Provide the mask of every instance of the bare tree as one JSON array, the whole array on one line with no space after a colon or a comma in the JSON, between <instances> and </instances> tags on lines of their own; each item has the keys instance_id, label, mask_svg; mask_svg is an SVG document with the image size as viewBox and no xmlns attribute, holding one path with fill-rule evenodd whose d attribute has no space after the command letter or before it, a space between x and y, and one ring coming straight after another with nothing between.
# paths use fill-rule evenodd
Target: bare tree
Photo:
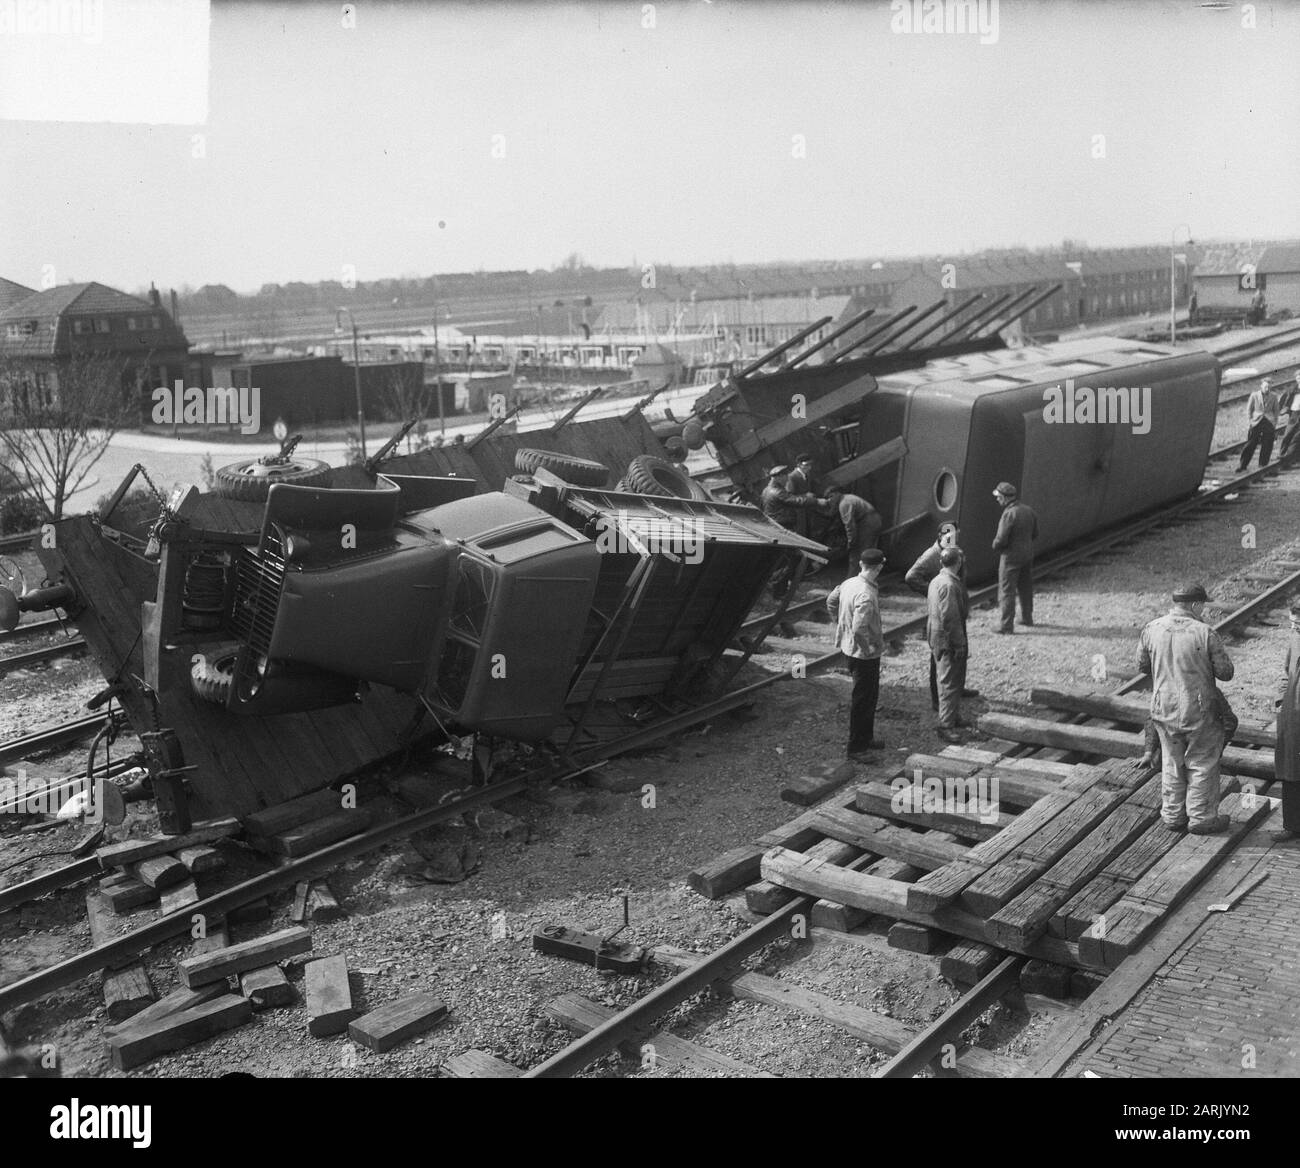
<instances>
[{"instance_id":1,"label":"bare tree","mask_svg":"<svg viewBox=\"0 0 1300 1168\"><path fill-rule=\"evenodd\" d=\"M0 451L24 489L42 504L54 519L61 519L67 499L79 489L120 428L138 420L138 403L132 390L124 389L123 376L128 361L119 354L82 351L60 360L54 368L16 355L0 358Z\"/></svg>"},{"instance_id":2,"label":"bare tree","mask_svg":"<svg viewBox=\"0 0 1300 1168\"><path fill-rule=\"evenodd\" d=\"M433 402L434 387L425 383L422 377L405 376L403 370L394 368L389 375L384 397L386 412L392 421L403 422L412 418L417 418L423 423ZM414 431L406 436L407 454L411 453L416 446Z\"/></svg>"}]
</instances>

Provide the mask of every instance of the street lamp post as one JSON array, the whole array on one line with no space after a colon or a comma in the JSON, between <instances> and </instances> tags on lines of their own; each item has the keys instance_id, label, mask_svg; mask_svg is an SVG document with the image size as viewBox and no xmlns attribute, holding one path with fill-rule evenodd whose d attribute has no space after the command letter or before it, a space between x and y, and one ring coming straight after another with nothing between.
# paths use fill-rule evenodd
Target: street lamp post
<instances>
[{"instance_id":1,"label":"street lamp post","mask_svg":"<svg viewBox=\"0 0 1300 1168\"><path fill-rule=\"evenodd\" d=\"M1176 226L1171 233L1170 262L1170 338L1171 344L1176 343L1176 290L1175 247L1178 230L1186 230L1188 234L1187 247L1191 246L1193 242L1189 226L1184 223Z\"/></svg>"},{"instance_id":2,"label":"street lamp post","mask_svg":"<svg viewBox=\"0 0 1300 1168\"><path fill-rule=\"evenodd\" d=\"M358 331L352 311L346 307L341 307L336 310L336 332L341 330L339 319L342 313L347 313L351 326L353 341L355 393L359 428L361 456L363 461L367 458L367 444L360 371Z\"/></svg>"}]
</instances>

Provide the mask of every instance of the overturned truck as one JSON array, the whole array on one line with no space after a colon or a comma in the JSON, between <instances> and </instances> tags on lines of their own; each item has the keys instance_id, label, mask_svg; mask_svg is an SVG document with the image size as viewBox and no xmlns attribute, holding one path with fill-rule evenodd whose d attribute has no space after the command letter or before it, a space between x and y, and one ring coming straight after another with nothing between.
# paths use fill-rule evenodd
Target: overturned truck
<instances>
[{"instance_id":1,"label":"overturned truck","mask_svg":"<svg viewBox=\"0 0 1300 1168\"><path fill-rule=\"evenodd\" d=\"M317 789L423 737L527 744L519 754L570 762L718 695L755 646L735 647L743 624L775 568L788 556L819 562L825 549L772 523L754 508L716 501L695 488L690 499L593 485L613 477L602 463L572 453L514 448L515 471L489 490L488 475L432 474L425 456L371 461L366 467L332 468L284 454L223 469L214 492L179 489L155 517L116 503L106 514L64 519L41 555L49 578L10 609L62 606L76 622L136 731L155 742L164 728L171 747L164 770L185 770L184 797L196 815L245 814ZM639 453L638 472L671 477L671 464Z\"/></svg>"}]
</instances>

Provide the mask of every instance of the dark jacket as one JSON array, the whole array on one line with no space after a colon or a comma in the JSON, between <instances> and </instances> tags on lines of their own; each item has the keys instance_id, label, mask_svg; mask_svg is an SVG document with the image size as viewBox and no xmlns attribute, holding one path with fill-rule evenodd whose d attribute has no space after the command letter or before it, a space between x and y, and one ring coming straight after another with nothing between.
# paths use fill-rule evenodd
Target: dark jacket
<instances>
[{"instance_id":1,"label":"dark jacket","mask_svg":"<svg viewBox=\"0 0 1300 1168\"><path fill-rule=\"evenodd\" d=\"M816 496L809 494L795 494L786 487L777 485L775 481L769 480L761 495L761 508L767 516L780 525L792 531L800 530L802 510L815 505L818 501Z\"/></svg>"},{"instance_id":2,"label":"dark jacket","mask_svg":"<svg viewBox=\"0 0 1300 1168\"><path fill-rule=\"evenodd\" d=\"M1012 502L1004 508L992 547L1002 553L1003 559L1009 567L1018 567L1031 563L1033 558L1032 545L1038 534L1036 513L1024 503Z\"/></svg>"},{"instance_id":3,"label":"dark jacket","mask_svg":"<svg viewBox=\"0 0 1300 1168\"><path fill-rule=\"evenodd\" d=\"M942 571L941 558L943 549L937 542L925 550L916 560L906 574L905 583L914 592L922 596L927 596L929 583ZM960 576L962 584L966 584L966 566L963 558Z\"/></svg>"}]
</instances>

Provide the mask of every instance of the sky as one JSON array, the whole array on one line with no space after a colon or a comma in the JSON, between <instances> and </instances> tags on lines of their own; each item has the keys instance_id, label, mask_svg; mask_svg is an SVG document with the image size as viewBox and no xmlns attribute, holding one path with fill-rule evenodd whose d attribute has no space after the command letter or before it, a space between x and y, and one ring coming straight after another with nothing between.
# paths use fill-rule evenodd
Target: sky
<instances>
[{"instance_id":1,"label":"sky","mask_svg":"<svg viewBox=\"0 0 1300 1168\"><path fill-rule=\"evenodd\" d=\"M129 289L223 283L244 292L272 283L555 266L574 253L596 266L870 258L1083 240L1092 246L1163 244L1166 240L1300 236L1300 0L1272 3L984 1L984 31L906 31L917 4L610 0L604 3L235 3L180 0L0 0L0 275L34 286L90 279Z\"/></svg>"}]
</instances>

